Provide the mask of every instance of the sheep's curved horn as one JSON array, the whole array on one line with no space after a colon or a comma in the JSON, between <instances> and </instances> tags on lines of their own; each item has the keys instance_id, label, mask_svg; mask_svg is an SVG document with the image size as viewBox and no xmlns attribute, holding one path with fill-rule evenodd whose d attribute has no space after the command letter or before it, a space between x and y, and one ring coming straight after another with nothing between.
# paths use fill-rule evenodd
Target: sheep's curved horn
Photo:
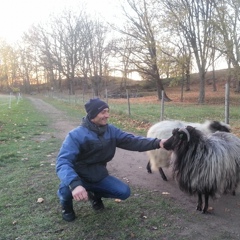
<instances>
[{"instance_id":1,"label":"sheep's curved horn","mask_svg":"<svg viewBox=\"0 0 240 240\"><path fill-rule=\"evenodd\" d=\"M181 132L181 131L185 133L187 136L187 140L189 143L190 139L190 135L187 129L185 128L181 128L177 131L180 132Z\"/></svg>"}]
</instances>

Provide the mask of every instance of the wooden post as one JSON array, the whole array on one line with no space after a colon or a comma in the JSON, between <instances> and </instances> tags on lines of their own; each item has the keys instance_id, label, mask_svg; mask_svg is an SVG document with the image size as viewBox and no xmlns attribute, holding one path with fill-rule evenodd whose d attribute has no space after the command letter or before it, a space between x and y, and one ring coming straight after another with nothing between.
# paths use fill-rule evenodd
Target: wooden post
<instances>
[{"instance_id":1,"label":"wooden post","mask_svg":"<svg viewBox=\"0 0 240 240\"><path fill-rule=\"evenodd\" d=\"M106 103L108 103L108 92L106 87L105 92Z\"/></svg>"},{"instance_id":2,"label":"wooden post","mask_svg":"<svg viewBox=\"0 0 240 240\"><path fill-rule=\"evenodd\" d=\"M161 108L160 121L163 121L164 117L164 91L162 91L162 95L161 104Z\"/></svg>"},{"instance_id":3,"label":"wooden post","mask_svg":"<svg viewBox=\"0 0 240 240\"><path fill-rule=\"evenodd\" d=\"M230 97L229 89L229 85L227 82L225 85L225 123L228 124L229 124L229 95Z\"/></svg>"},{"instance_id":4,"label":"wooden post","mask_svg":"<svg viewBox=\"0 0 240 240\"><path fill-rule=\"evenodd\" d=\"M130 108L130 101L128 91L128 89L126 89L126 93L128 102L128 111L129 117L131 115Z\"/></svg>"}]
</instances>

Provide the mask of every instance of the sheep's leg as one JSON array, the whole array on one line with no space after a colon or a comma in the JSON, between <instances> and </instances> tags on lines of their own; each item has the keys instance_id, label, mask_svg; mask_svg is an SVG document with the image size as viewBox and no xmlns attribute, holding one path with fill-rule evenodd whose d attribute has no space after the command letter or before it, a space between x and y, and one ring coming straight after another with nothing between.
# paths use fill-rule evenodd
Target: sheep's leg
<instances>
[{"instance_id":1,"label":"sheep's leg","mask_svg":"<svg viewBox=\"0 0 240 240\"><path fill-rule=\"evenodd\" d=\"M160 166L159 168L159 172L161 176L164 181L167 181L167 178L162 168ZM150 161L149 161L146 167L146 168L148 172L148 173L152 173Z\"/></svg>"},{"instance_id":2,"label":"sheep's leg","mask_svg":"<svg viewBox=\"0 0 240 240\"><path fill-rule=\"evenodd\" d=\"M159 168L159 172L161 176L164 181L167 181L167 178L162 168L160 166Z\"/></svg>"},{"instance_id":3,"label":"sheep's leg","mask_svg":"<svg viewBox=\"0 0 240 240\"><path fill-rule=\"evenodd\" d=\"M151 161L149 161L146 168L148 172L148 173L152 173L150 162Z\"/></svg>"},{"instance_id":4,"label":"sheep's leg","mask_svg":"<svg viewBox=\"0 0 240 240\"><path fill-rule=\"evenodd\" d=\"M196 210L201 211L202 211L202 205L203 203L202 198L202 194L200 193L198 193L198 202Z\"/></svg>"},{"instance_id":5,"label":"sheep's leg","mask_svg":"<svg viewBox=\"0 0 240 240\"><path fill-rule=\"evenodd\" d=\"M208 207L209 195L207 194L205 194L205 203L204 208L202 212L203 213L207 213L208 211Z\"/></svg>"}]
</instances>

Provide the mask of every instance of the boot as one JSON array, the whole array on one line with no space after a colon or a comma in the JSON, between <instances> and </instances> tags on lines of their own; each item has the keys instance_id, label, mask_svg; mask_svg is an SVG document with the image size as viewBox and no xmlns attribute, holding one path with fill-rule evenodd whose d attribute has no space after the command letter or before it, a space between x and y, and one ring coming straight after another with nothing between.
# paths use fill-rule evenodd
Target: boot
<instances>
[{"instance_id":1,"label":"boot","mask_svg":"<svg viewBox=\"0 0 240 240\"><path fill-rule=\"evenodd\" d=\"M70 222L75 220L75 217L76 219L75 213L72 206L62 206L62 216L63 220Z\"/></svg>"},{"instance_id":2,"label":"boot","mask_svg":"<svg viewBox=\"0 0 240 240\"><path fill-rule=\"evenodd\" d=\"M104 209L104 205L101 199L102 198L97 198L93 192L88 192L88 197L93 209L96 211L102 210Z\"/></svg>"}]
</instances>

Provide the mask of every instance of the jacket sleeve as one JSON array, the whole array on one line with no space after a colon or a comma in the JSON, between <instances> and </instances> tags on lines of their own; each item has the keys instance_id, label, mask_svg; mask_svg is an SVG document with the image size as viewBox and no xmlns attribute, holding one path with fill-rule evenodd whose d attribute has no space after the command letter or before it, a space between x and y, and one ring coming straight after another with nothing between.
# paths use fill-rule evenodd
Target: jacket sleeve
<instances>
[{"instance_id":1,"label":"jacket sleeve","mask_svg":"<svg viewBox=\"0 0 240 240\"><path fill-rule=\"evenodd\" d=\"M136 136L130 133L125 132L117 128L115 129L116 131L117 147L122 148L127 150L136 151L142 152L156 149L160 148L160 142L161 140L157 138L149 138L140 136Z\"/></svg>"},{"instance_id":2,"label":"jacket sleeve","mask_svg":"<svg viewBox=\"0 0 240 240\"><path fill-rule=\"evenodd\" d=\"M75 137L73 137L77 135L72 132L70 132L65 139L60 149L57 159L56 167L56 171L57 175L61 181L62 182L67 186L69 186L71 190L80 185L82 185L82 182L80 178L74 169L74 165L78 155L80 154L80 141Z\"/></svg>"}]
</instances>

